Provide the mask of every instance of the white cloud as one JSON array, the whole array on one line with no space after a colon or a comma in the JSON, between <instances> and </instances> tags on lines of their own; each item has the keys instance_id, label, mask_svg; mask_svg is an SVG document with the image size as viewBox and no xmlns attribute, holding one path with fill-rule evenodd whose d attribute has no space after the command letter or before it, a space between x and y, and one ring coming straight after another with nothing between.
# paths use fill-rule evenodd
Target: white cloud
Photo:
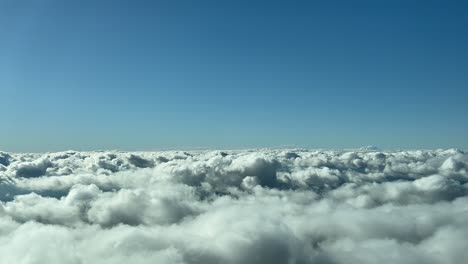
<instances>
[{"instance_id":1,"label":"white cloud","mask_svg":"<svg viewBox=\"0 0 468 264\"><path fill-rule=\"evenodd\" d=\"M35 154L0 153L0 254L4 263L289 263L462 263L468 256L468 223L468 154L455 150L385 152L372 147L353 151L263 150L248 151L140 152L68 152Z\"/></svg>"}]
</instances>

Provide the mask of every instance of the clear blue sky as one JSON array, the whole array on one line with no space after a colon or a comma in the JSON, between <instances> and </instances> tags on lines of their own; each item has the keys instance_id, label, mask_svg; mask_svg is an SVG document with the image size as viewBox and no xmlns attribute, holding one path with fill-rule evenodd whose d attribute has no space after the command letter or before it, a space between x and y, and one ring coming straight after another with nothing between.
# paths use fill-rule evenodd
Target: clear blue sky
<instances>
[{"instance_id":1,"label":"clear blue sky","mask_svg":"<svg viewBox=\"0 0 468 264\"><path fill-rule=\"evenodd\" d=\"M0 0L0 149L11 151L49 151L67 149L118 149L141 150L185 147L238 148L289 145L317 148L349 148L375 144L383 148L468 148L468 1L378 1L221 1L178 1Z\"/></svg>"}]
</instances>

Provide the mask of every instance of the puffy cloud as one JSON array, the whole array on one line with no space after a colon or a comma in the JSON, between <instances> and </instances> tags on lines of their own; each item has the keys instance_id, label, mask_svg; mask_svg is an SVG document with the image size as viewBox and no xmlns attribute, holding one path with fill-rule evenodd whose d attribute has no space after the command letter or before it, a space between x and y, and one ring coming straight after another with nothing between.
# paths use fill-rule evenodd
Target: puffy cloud
<instances>
[{"instance_id":1,"label":"puffy cloud","mask_svg":"<svg viewBox=\"0 0 468 264\"><path fill-rule=\"evenodd\" d=\"M18 177L26 178L39 177L45 175L46 171L50 167L54 165L46 158L41 158L39 159L31 162L27 162L21 163L17 165L15 163L13 166L14 171L15 170L17 178Z\"/></svg>"},{"instance_id":2,"label":"puffy cloud","mask_svg":"<svg viewBox=\"0 0 468 264\"><path fill-rule=\"evenodd\" d=\"M8 166L10 163L11 156L7 153L4 152L0 152L0 165L2 165L4 167Z\"/></svg>"},{"instance_id":3,"label":"puffy cloud","mask_svg":"<svg viewBox=\"0 0 468 264\"><path fill-rule=\"evenodd\" d=\"M351 151L301 150L195 151L191 152L171 151L130 153L113 151L21 154L0 152L0 253L5 263L282 263L462 263L468 256L468 223L468 156L460 150L408 151L384 151L371 147Z\"/></svg>"}]
</instances>

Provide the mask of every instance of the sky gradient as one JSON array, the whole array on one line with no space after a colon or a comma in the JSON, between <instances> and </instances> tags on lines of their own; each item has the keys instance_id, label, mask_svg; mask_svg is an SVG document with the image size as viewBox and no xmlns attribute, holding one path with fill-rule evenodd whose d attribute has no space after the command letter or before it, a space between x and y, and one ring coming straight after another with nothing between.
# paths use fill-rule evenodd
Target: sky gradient
<instances>
[{"instance_id":1,"label":"sky gradient","mask_svg":"<svg viewBox=\"0 0 468 264\"><path fill-rule=\"evenodd\" d=\"M382 148L468 148L468 1L115 1L0 0L0 151L38 151L107 149L148 150L164 148L240 148L290 146L317 148L352 148L374 144Z\"/></svg>"}]
</instances>

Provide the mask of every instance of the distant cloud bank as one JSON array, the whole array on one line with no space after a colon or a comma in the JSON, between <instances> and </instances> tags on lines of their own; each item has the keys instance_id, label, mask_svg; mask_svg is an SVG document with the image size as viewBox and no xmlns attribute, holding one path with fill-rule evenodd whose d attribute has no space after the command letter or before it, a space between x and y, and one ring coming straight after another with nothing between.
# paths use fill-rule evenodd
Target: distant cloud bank
<instances>
[{"instance_id":1,"label":"distant cloud bank","mask_svg":"<svg viewBox=\"0 0 468 264\"><path fill-rule=\"evenodd\" d=\"M388 152L371 147L352 151L314 151L297 149L236 151L76 152L25 154L0 152L0 254L2 263L197 263L296 263L300 264L379 263L465 263L468 257L468 155L459 150L409 151Z\"/></svg>"}]
</instances>

